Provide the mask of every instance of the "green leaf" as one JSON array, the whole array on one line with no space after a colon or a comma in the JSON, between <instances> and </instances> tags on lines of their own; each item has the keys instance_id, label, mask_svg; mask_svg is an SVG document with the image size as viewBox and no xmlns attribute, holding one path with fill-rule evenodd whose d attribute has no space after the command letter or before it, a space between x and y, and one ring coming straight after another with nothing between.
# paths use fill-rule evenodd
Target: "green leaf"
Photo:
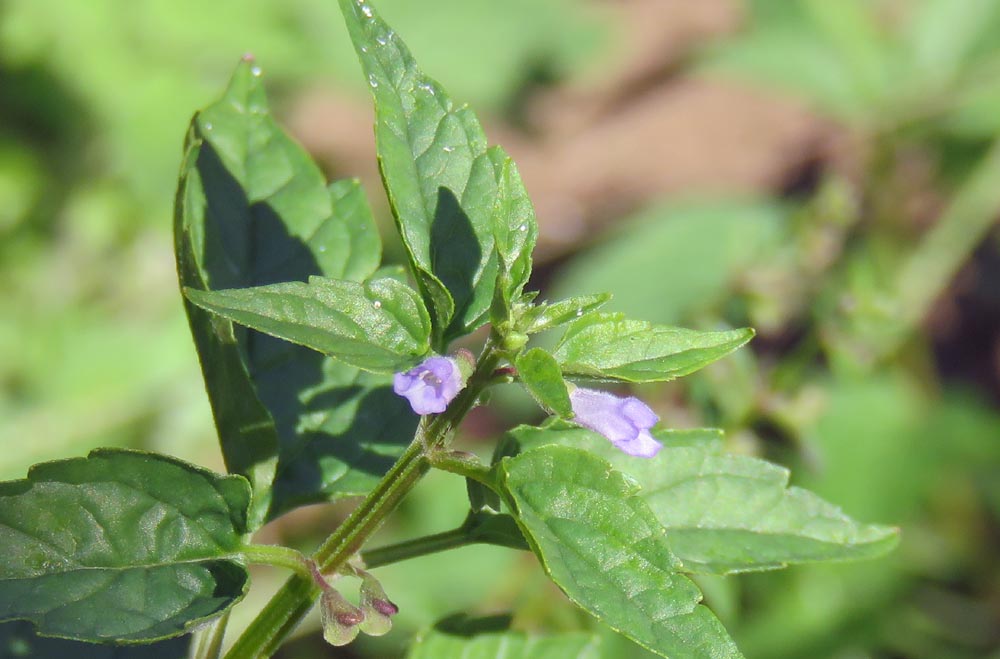
<instances>
[{"instance_id":1,"label":"green leaf","mask_svg":"<svg viewBox=\"0 0 1000 659\"><path fill-rule=\"evenodd\" d=\"M165 456L130 451L96 450L87 457L35 465L24 480L0 483L0 546L4 547L0 567L0 620L31 620L40 634L93 642L148 642L183 634L210 618L219 615L244 596L249 581L245 568L233 559L246 532L251 490L243 477L222 476Z\"/></svg>"},{"instance_id":2,"label":"green leaf","mask_svg":"<svg viewBox=\"0 0 1000 659\"><path fill-rule=\"evenodd\" d=\"M69 657L76 659L188 659L191 643L191 636L177 637L149 644L125 646L104 645L38 636L33 630L31 623L18 621L0 624L0 657L12 659L65 659Z\"/></svg>"},{"instance_id":3,"label":"green leaf","mask_svg":"<svg viewBox=\"0 0 1000 659\"><path fill-rule=\"evenodd\" d=\"M509 631L510 617L502 615L469 620L464 614L457 614L437 623L433 628L420 632L406 655L407 659L510 659L600 659L598 637L585 633L567 633L541 636Z\"/></svg>"},{"instance_id":4,"label":"green leaf","mask_svg":"<svg viewBox=\"0 0 1000 659\"><path fill-rule=\"evenodd\" d=\"M722 453L717 431L657 431L653 434L665 444L655 458L637 460L615 449L606 439L588 430L553 426L548 429L521 427L510 433L526 451L546 443L577 447L607 460L614 467L641 485L640 495L666 530L670 545L687 572L721 574L774 569L797 563L871 558L885 554L897 544L897 529L858 523L816 495L799 487L788 487L789 472L781 467L753 457Z\"/></svg>"},{"instance_id":5,"label":"green leaf","mask_svg":"<svg viewBox=\"0 0 1000 659\"><path fill-rule=\"evenodd\" d=\"M515 362L519 378L538 403L545 409L564 418L572 417L573 413L566 384L558 364L550 354L541 348L534 348L519 355Z\"/></svg>"},{"instance_id":6,"label":"green leaf","mask_svg":"<svg viewBox=\"0 0 1000 659\"><path fill-rule=\"evenodd\" d=\"M530 277L532 264L532 252L537 239L538 228L534 210L514 162L497 146L490 150L499 173L498 191L493 221L495 244L499 262L499 271L493 305L491 309L491 320L496 327L510 321L515 303L521 296L524 287Z\"/></svg>"},{"instance_id":7,"label":"green leaf","mask_svg":"<svg viewBox=\"0 0 1000 659\"><path fill-rule=\"evenodd\" d=\"M576 320L589 313L599 308L611 300L612 296L606 292L601 294L577 296L553 303L542 303L532 307L523 314L520 320L520 328L527 334L542 332Z\"/></svg>"},{"instance_id":8,"label":"green leaf","mask_svg":"<svg viewBox=\"0 0 1000 659\"><path fill-rule=\"evenodd\" d=\"M328 358L322 361L321 384L291 393L277 377L259 388L267 400L286 400L294 394L297 405L285 404L276 409L275 422L283 441L269 513L271 518L298 506L367 494L388 470L413 437L419 418L412 411L407 401L393 392L386 376L373 374Z\"/></svg>"},{"instance_id":9,"label":"green leaf","mask_svg":"<svg viewBox=\"0 0 1000 659\"><path fill-rule=\"evenodd\" d=\"M464 335L485 323L492 299L498 267L494 243L493 219L499 178L493 158L487 151L485 134L474 115L466 106L456 107L440 85L422 73L403 42L377 15L370 4L359 0L340 0L340 6L375 101L377 154L385 188L417 280L433 317L435 346L441 352L450 338Z\"/></svg>"},{"instance_id":10,"label":"green leaf","mask_svg":"<svg viewBox=\"0 0 1000 659\"><path fill-rule=\"evenodd\" d=\"M332 356L344 363L375 372L392 373L412 368L429 350L430 322L419 296L406 285L391 277L362 283L311 276L308 283L293 282L250 288L216 291L184 290L189 300L205 309L238 323L279 338L302 345Z\"/></svg>"},{"instance_id":11,"label":"green leaf","mask_svg":"<svg viewBox=\"0 0 1000 659\"><path fill-rule=\"evenodd\" d=\"M369 277L380 262L380 243L365 197L357 181L341 181L327 187L322 174L303 149L286 136L271 118L259 72L251 61L240 63L223 97L195 117L191 126L175 207L175 246L180 286L200 290L239 288L291 280L305 280L313 274L358 281ZM302 347L246 330L186 302L186 306L228 471L247 476L255 493L250 525L256 528L269 518L272 484L289 448L300 443L299 416L319 414L320 399L305 392L338 386L323 377L331 368L330 359ZM340 439L346 444L329 453L322 468L324 489L331 487L337 473L349 478L354 465L333 458L334 454L351 455L371 437L360 434ZM398 411L393 405L385 413Z\"/></svg>"},{"instance_id":12,"label":"green leaf","mask_svg":"<svg viewBox=\"0 0 1000 659\"><path fill-rule=\"evenodd\" d=\"M614 629L663 656L673 659L722 659L742 656L719 622L708 609L700 605L701 593L687 577L677 573L680 563L667 544L666 533L644 501L636 495L637 486L603 460L587 452L563 446L543 446L504 460L498 466L498 480L507 502L547 573L570 599Z\"/></svg>"},{"instance_id":13,"label":"green leaf","mask_svg":"<svg viewBox=\"0 0 1000 659\"><path fill-rule=\"evenodd\" d=\"M694 372L719 359L747 343L755 333L749 328L727 331L705 332L674 327L653 325L644 321L628 320L621 314L595 313L582 318L570 326L553 354L565 373L603 379L614 379L632 382L649 382L670 380Z\"/></svg>"}]
</instances>

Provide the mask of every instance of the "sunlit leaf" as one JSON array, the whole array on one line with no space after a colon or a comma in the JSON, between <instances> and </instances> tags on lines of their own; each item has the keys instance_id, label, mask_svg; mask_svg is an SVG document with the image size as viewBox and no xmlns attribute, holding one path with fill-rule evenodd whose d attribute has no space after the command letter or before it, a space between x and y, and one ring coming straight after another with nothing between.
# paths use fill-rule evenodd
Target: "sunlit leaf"
<instances>
[{"instance_id":1,"label":"sunlit leaf","mask_svg":"<svg viewBox=\"0 0 1000 659\"><path fill-rule=\"evenodd\" d=\"M635 480L641 487L638 493L667 531L669 545L688 572L722 574L773 569L795 563L868 558L883 555L897 544L897 531L889 527L861 524L807 490L788 486L788 470L754 457L721 453L716 430L654 432L665 447L652 459L635 459L618 451L602 437L586 429L553 426L547 429L523 427L510 433L525 449L550 443L581 448L606 460L615 468Z\"/></svg>"},{"instance_id":2,"label":"sunlit leaf","mask_svg":"<svg viewBox=\"0 0 1000 659\"><path fill-rule=\"evenodd\" d=\"M700 603L701 593L689 579L678 572L682 565L669 547L667 534L643 499L637 496L638 486L600 458L576 448L546 445L502 461L496 468L503 495L548 574L571 600L616 630L662 656L672 659L724 659L742 656L715 616Z\"/></svg>"},{"instance_id":3,"label":"sunlit leaf","mask_svg":"<svg viewBox=\"0 0 1000 659\"><path fill-rule=\"evenodd\" d=\"M647 322L627 319L621 314L594 313L583 317L569 327L553 354L565 373L604 379L616 379L634 382L664 381L689 374L721 358L747 343L755 335L751 329L707 332L674 327L653 325Z\"/></svg>"}]
</instances>

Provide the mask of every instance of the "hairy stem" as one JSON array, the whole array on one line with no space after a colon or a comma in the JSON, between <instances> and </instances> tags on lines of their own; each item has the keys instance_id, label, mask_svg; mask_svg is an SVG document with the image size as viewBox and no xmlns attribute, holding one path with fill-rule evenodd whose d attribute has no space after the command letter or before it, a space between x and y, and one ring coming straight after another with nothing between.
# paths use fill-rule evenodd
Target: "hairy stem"
<instances>
[{"instance_id":1,"label":"hairy stem","mask_svg":"<svg viewBox=\"0 0 1000 659\"><path fill-rule=\"evenodd\" d=\"M412 442L389 471L351 514L320 547L312 558L322 572L328 574L340 571L351 557L358 553L366 542L430 468L428 455L447 446L465 415L471 410L485 387L489 385L493 372L501 358L492 335L478 361L476 369L463 389L442 414L423 418ZM296 574L283 585L225 655L226 659L262 659L273 654L312 607L321 591L312 579Z\"/></svg>"},{"instance_id":2,"label":"hairy stem","mask_svg":"<svg viewBox=\"0 0 1000 659\"><path fill-rule=\"evenodd\" d=\"M222 645L230 615L230 610L225 613L197 633L196 641L192 644L189 659L218 659L221 653Z\"/></svg>"},{"instance_id":3,"label":"hairy stem","mask_svg":"<svg viewBox=\"0 0 1000 659\"><path fill-rule=\"evenodd\" d=\"M475 542L466 527L463 526L452 530L370 550L362 553L362 559L366 568L372 569L386 565L464 546Z\"/></svg>"}]
</instances>

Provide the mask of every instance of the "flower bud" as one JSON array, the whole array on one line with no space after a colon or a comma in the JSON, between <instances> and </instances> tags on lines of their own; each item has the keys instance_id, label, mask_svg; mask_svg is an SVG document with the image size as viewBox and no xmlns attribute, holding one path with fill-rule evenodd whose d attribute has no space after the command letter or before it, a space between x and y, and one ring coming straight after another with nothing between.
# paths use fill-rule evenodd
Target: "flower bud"
<instances>
[{"instance_id":1,"label":"flower bud","mask_svg":"<svg viewBox=\"0 0 1000 659\"><path fill-rule=\"evenodd\" d=\"M392 624L392 618L398 611L398 607L389 600L378 580L369 574L364 574L360 591L361 599L361 608L364 614L364 620L361 624L361 630L370 636L380 636L390 631Z\"/></svg>"},{"instance_id":2,"label":"flower bud","mask_svg":"<svg viewBox=\"0 0 1000 659\"><path fill-rule=\"evenodd\" d=\"M358 634L365 619L365 615L362 611L345 600L335 588L328 587L323 590L321 598L321 619L324 639L333 646L343 646L354 640Z\"/></svg>"}]
</instances>

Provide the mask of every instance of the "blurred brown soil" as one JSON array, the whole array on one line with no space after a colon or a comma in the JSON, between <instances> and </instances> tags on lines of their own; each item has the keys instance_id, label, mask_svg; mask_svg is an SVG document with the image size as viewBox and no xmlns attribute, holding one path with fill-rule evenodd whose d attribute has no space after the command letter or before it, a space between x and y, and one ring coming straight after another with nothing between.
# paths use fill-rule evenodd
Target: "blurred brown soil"
<instances>
[{"instance_id":1,"label":"blurred brown soil","mask_svg":"<svg viewBox=\"0 0 1000 659\"><path fill-rule=\"evenodd\" d=\"M592 240L606 224L659 198L690 193L774 191L784 189L828 150L837 133L833 126L790 98L726 80L698 77L685 71L685 65L700 47L742 28L745 16L737 0L594 0L611 19L618 22L620 50L608 59L615 64L588 78L542 89L527 100L522 123L516 127L498 118L483 118L491 143L501 143L516 160L538 212L540 226L539 257L544 260L561 256ZM316 89L298 99L288 116L293 133L336 175L360 174L372 191L378 189L369 103Z\"/></svg>"}]
</instances>

